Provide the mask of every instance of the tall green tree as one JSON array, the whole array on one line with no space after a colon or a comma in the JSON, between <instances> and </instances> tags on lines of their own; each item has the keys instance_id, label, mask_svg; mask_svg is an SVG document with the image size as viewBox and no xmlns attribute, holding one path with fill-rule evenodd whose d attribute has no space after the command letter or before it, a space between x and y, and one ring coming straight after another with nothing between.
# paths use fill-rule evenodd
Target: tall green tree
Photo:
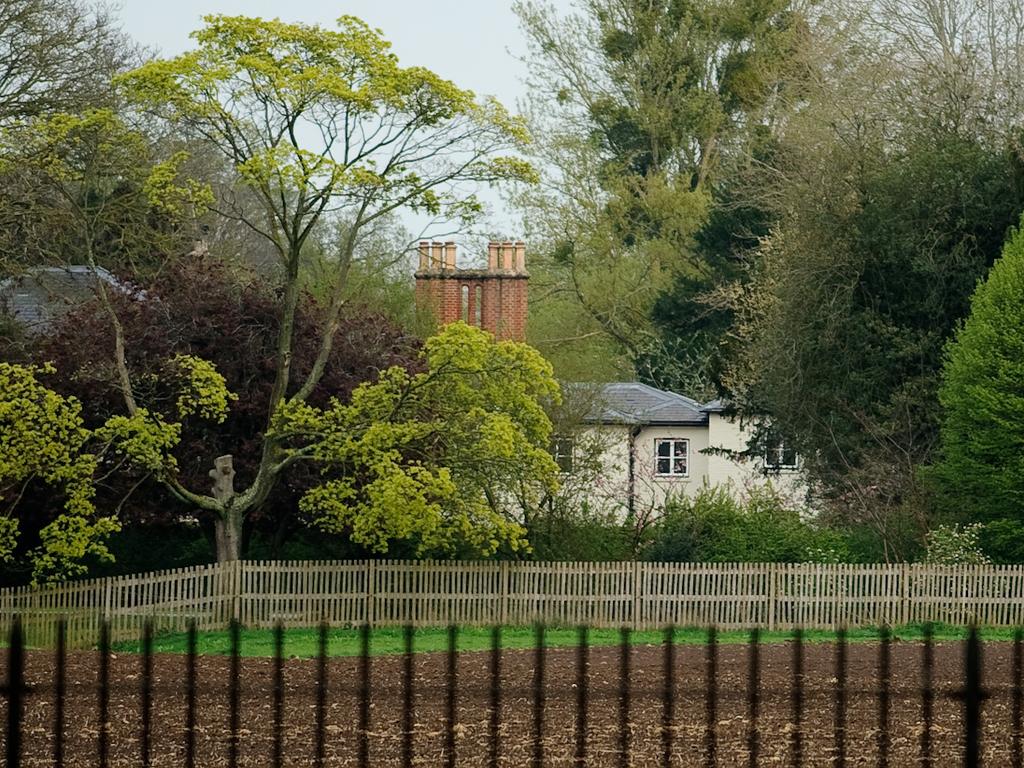
<instances>
[{"instance_id":1,"label":"tall green tree","mask_svg":"<svg viewBox=\"0 0 1024 768\"><path fill-rule=\"evenodd\" d=\"M939 396L942 407L941 458L933 471L939 485L938 497L944 509L964 521L979 522L1006 520L1024 526L1024 233L1015 229L998 260L972 296L970 313L947 347Z\"/></svg>"},{"instance_id":2,"label":"tall green tree","mask_svg":"<svg viewBox=\"0 0 1024 768\"><path fill-rule=\"evenodd\" d=\"M200 137L217 148L258 203L255 209L234 207L231 197L216 201L212 208L223 216L239 220L268 242L279 262L281 299L266 423L270 425L281 407L304 404L326 372L339 326L352 259L361 232L401 208L423 211L462 224L477 216L481 205L469 190L476 184L531 178L531 170L514 152L527 136L522 125L493 100L482 101L424 68L402 68L382 35L354 17L342 17L334 29L241 17L209 16L203 29L195 33L196 49L172 59L153 61L126 75L120 82L133 101L187 135ZM220 481L214 492L187 486L169 472L165 481L176 498L218 517L219 549L226 558L238 558L243 521L266 500L283 472L292 462L275 433L268 431L260 442L256 470L244 489L234 489L230 456L218 462ZM336 252L325 308L315 328L317 351L308 370L298 371L294 365L296 318L303 286L301 271L304 248L332 212L348 222L347 234ZM131 381L122 386L126 409L133 411Z\"/></svg>"},{"instance_id":3,"label":"tall green tree","mask_svg":"<svg viewBox=\"0 0 1024 768\"><path fill-rule=\"evenodd\" d=\"M732 355L724 384L749 418L765 417L799 446L817 498L846 523L869 526L885 543L887 557L905 557L928 527L929 506L918 468L930 461L937 444L940 412L937 394L944 344L967 311L971 292L1000 252L1007 229L1017 221L1024 201L1017 148L1022 103L1009 75L1020 59L984 31L1003 10L952 2L944 16L930 0L905 3L879 3L864 11L834 7L814 20L813 70L769 160L752 179L747 193L769 211L775 221L760 246L747 284L740 281L717 292L724 305L739 316L729 335Z\"/></svg>"},{"instance_id":4,"label":"tall green tree","mask_svg":"<svg viewBox=\"0 0 1024 768\"><path fill-rule=\"evenodd\" d=\"M536 281L543 289L536 311L569 314L564 307L575 308L579 317L568 343L599 334L614 344L631 367L647 369L662 341L650 315L657 298L679 280L706 281L715 267L693 244L714 204L716 182L722 168L747 155L773 121L774 105L791 61L800 18L785 0L697 2L622 0L582 0L573 14L560 18L550 7L525 1L516 6L531 45L530 82L534 93L533 126L538 138L538 159L547 172L544 185L523 195L524 219L542 258L532 260Z\"/></svg>"}]
</instances>

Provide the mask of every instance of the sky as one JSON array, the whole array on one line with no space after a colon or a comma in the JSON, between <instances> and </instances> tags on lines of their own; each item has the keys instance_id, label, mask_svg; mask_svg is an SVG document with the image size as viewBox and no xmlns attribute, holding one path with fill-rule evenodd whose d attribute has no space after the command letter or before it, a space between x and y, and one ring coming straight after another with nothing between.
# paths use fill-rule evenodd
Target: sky
<instances>
[{"instance_id":1,"label":"sky","mask_svg":"<svg viewBox=\"0 0 1024 768\"><path fill-rule=\"evenodd\" d=\"M340 15L355 15L383 32L403 66L420 65L478 94L495 96L512 111L525 93L525 66L518 58L526 53L525 40L509 0L292 0L163 0L120 0L119 12L126 32L138 42L162 55L173 56L191 48L190 32L202 26L201 16L212 13L255 16L330 26ZM497 193L485 192L483 198L493 211L492 225L505 231L502 237L517 237L514 213L506 208ZM572 0L548 0L560 10L569 10ZM418 225L411 220L406 225L417 231Z\"/></svg>"}]
</instances>

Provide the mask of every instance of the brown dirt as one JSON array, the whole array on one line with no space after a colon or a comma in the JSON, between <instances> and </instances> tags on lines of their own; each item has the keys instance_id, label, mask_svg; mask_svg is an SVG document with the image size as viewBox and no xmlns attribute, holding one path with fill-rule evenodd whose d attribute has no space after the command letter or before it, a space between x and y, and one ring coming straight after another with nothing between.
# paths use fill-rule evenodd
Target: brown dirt
<instances>
[{"instance_id":1,"label":"brown dirt","mask_svg":"<svg viewBox=\"0 0 1024 768\"><path fill-rule=\"evenodd\" d=\"M761 765L789 765L794 728L791 719L792 648L788 644L762 647ZM663 669L662 648L640 646L632 651L631 766L660 766ZM859 644L848 648L847 765L856 766L877 764L877 645ZM804 766L833 764L834 650L829 644L805 646L804 720L802 726ZM921 728L920 644L893 644L890 766L918 766ZM747 647L720 646L716 724L718 766L747 765ZM675 766L704 765L706 737L705 649L696 645L677 648ZM488 653L463 653L458 661L457 765L485 766L488 740ZM503 655L502 766L529 766L532 753L532 652L508 651ZM618 680L620 665L618 648L591 648L589 766L618 766ZM546 766L572 766L576 705L574 649L548 651L544 744ZM184 765L184 657L159 655L154 662L153 766ZM86 652L69 656L66 726L66 766L97 765L96 655ZM272 745L271 660L246 658L242 663L240 765L269 766ZM982 746L986 766L1011 764L1011 646L992 642L984 648L985 685L992 696L985 702ZM372 659L371 766L400 765L402 658L379 657ZM206 657L199 659L198 766L227 766L228 698L228 658ZM442 765L445 654L421 654L415 658L415 765ZM139 656L119 655L111 661L111 767L140 765ZM951 694L961 684L963 648L956 643L936 646L934 750L935 766L956 766L961 758L962 706ZM311 766L314 747L316 661L290 659L286 664L285 765ZM330 660L327 724L327 765L356 765L357 690L358 658ZM50 655L31 651L28 660L28 680L34 688L26 707L25 766L52 766L53 700Z\"/></svg>"}]
</instances>

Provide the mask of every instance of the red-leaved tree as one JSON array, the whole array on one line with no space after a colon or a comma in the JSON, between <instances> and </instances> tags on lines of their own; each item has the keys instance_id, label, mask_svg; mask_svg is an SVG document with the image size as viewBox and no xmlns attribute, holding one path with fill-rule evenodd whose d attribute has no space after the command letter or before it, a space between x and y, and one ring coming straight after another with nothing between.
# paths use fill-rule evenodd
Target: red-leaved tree
<instances>
[{"instance_id":1,"label":"red-leaved tree","mask_svg":"<svg viewBox=\"0 0 1024 768\"><path fill-rule=\"evenodd\" d=\"M225 378L229 390L237 395L223 424L199 418L184 419L180 444L173 451L183 480L197 489L211 484L209 472L215 457L231 453L239 482L250 483L258 468L274 379L280 297L262 275L208 256L193 256L176 263L144 287L111 293L126 336L127 362L135 378L136 396L141 406L164 412L177 396L175 370L167 364L179 354L208 359ZM46 338L36 340L28 354L34 362L53 362L58 373L49 384L57 391L80 398L89 427L123 411L110 319L98 301L87 303L66 315ZM343 314L323 376L310 395L309 403L323 407L333 396L344 400L359 383L374 379L379 371L395 365L413 368L421 342L367 307L349 306ZM98 484L99 501L120 508L122 518L142 522L196 518L220 547L220 517L177 501L156 479L129 471L126 465L112 463ZM291 467L256 513L248 517L246 535L256 524L270 529L279 540L302 522L297 518L297 498L314 483L316 470L301 463ZM297 310L292 365L300 382L313 364L320 347L316 301L304 295ZM20 510L19 517L44 515L45 503ZM218 552L218 559L226 559L228 553Z\"/></svg>"}]
</instances>

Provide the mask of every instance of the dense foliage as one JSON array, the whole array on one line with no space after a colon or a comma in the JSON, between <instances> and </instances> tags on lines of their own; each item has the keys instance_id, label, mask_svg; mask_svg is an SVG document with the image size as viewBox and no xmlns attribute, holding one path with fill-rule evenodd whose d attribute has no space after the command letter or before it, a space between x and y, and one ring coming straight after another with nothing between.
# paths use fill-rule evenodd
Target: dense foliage
<instances>
[{"instance_id":1,"label":"dense foliage","mask_svg":"<svg viewBox=\"0 0 1024 768\"><path fill-rule=\"evenodd\" d=\"M14 558L21 534L19 520L10 513L33 479L60 490L64 508L38 532L39 545L32 554L35 576L64 576L75 573L85 555L106 556L105 538L118 527L112 518L97 515L93 500L93 477L97 467L97 456L88 450L92 436L82 423L80 404L72 398L64 398L39 382L39 374L53 374L53 368L43 369L0 363L0 501L6 508L0 519L0 562L10 563Z\"/></svg>"},{"instance_id":2,"label":"dense foliage","mask_svg":"<svg viewBox=\"0 0 1024 768\"><path fill-rule=\"evenodd\" d=\"M940 488L938 498L946 512L966 521L1005 521L1018 525L1024 524L1024 452L1024 258L1024 234L1016 230L986 279L978 285L971 302L971 311L948 346L939 396L943 407L942 444L941 459L933 471Z\"/></svg>"},{"instance_id":3,"label":"dense foliage","mask_svg":"<svg viewBox=\"0 0 1024 768\"><path fill-rule=\"evenodd\" d=\"M514 341L495 342L490 334L460 322L447 326L423 345L421 373L394 366L382 372L378 380L360 385L347 401L334 400L325 408L292 403L279 409L272 426L273 435L288 445L285 462L313 460L323 468L324 481L305 493L301 505L317 526L330 532L342 533L375 551L386 552L392 540L416 540L419 553L490 555L500 549L514 552L527 546L521 511L536 506L543 494L557 486L557 467L548 449L552 428L541 401L559 399L559 390L548 363L531 347Z\"/></svg>"},{"instance_id":4,"label":"dense foliage","mask_svg":"<svg viewBox=\"0 0 1024 768\"><path fill-rule=\"evenodd\" d=\"M652 310L660 295L671 289L687 303L704 288L720 280L733 255L693 244L719 203L722 177L765 141L765 127L793 61L801 20L787 0L687 3L634 0L584 0L575 13L563 16L541 3L521 2L516 6L530 45L531 126L538 140L533 151L545 172L545 184L521 195L525 224L537 255L533 262L536 282L545 288L532 310L532 339L556 361L560 375L590 379L597 369L609 376L609 361L662 386L684 386L696 396L709 385L707 355L722 327L692 311L676 315L677 333L665 336L653 322Z\"/></svg>"},{"instance_id":5,"label":"dense foliage","mask_svg":"<svg viewBox=\"0 0 1024 768\"><path fill-rule=\"evenodd\" d=\"M206 17L191 50L170 58L149 58L118 31L108 11L76 0L13 0L0 7L0 278L31 276L41 266L103 267L119 278L89 286L96 295L37 336L0 317L0 556L7 572L41 579L81 573L158 536L170 564L254 554L491 556L603 559L1021 561L1024 557L1024 404L1024 240L1011 230L1024 210L1024 55L1024 0L871 0L866 4L777 0L577 0L569 14L530 0L515 3L527 40L528 99L521 118L422 67L402 67L381 32L348 15L331 27L219 15ZM810 492L808 509L792 509L769 491L740 499L712 488L625 522L593 513L587 502L605 472L584 418L561 405L554 374L567 381L638 379L704 400L718 397L756 432L747 453L780 436L799 451ZM501 344L460 323L425 341L413 303L407 215L431 219L438 229L469 231L485 213L480 186L512 182L531 250L530 339L554 366L527 345ZM560 477L549 454L552 418L577 447L574 473ZM211 491L212 462L228 455L223 484Z\"/></svg>"},{"instance_id":6,"label":"dense foliage","mask_svg":"<svg viewBox=\"0 0 1024 768\"><path fill-rule=\"evenodd\" d=\"M262 274L240 265L232 266L210 256L182 257L151 281L130 293L118 292L112 298L125 336L127 361L136 381L135 394L140 405L156 413L187 405L180 438L172 453L180 479L194 488L207 485L212 458L231 453L239 481L249 482L257 470L273 379L274 335L278 321L278 295ZM54 378L54 385L83 404L83 415L88 425L96 425L122 412L121 390L113 355L113 332L104 307L95 300L67 314L48 337L36 340L26 349L8 351L42 361L53 361L61 375ZM343 316L324 376L309 401L324 406L331 397L347 398L357 385L393 365L413 365L420 342L364 306L354 306ZM104 503L121 509L124 520L166 524L188 514L212 534L215 519L210 514L181 505L154 478L134 473L113 475L97 490ZM302 523L297 514L297 499L314 477L307 467L294 467L246 525L246 538L255 526L282 541ZM219 424L193 412L197 403L180 403L182 374L211 373L210 365L234 396L230 402L219 403L226 416ZM299 373L309 371L317 352L317 303L306 295L299 306L293 365ZM200 366L200 371L182 370L182 355L189 355L189 367Z\"/></svg>"},{"instance_id":7,"label":"dense foliage","mask_svg":"<svg viewBox=\"0 0 1024 768\"><path fill-rule=\"evenodd\" d=\"M744 502L725 489L709 488L700 490L693 498L681 497L673 499L667 504L664 517L653 532L651 541L644 554L648 560L672 562L840 562L850 558L843 537L832 531L821 529L801 518L800 510L790 507L770 488L753 492Z\"/></svg>"}]
</instances>

